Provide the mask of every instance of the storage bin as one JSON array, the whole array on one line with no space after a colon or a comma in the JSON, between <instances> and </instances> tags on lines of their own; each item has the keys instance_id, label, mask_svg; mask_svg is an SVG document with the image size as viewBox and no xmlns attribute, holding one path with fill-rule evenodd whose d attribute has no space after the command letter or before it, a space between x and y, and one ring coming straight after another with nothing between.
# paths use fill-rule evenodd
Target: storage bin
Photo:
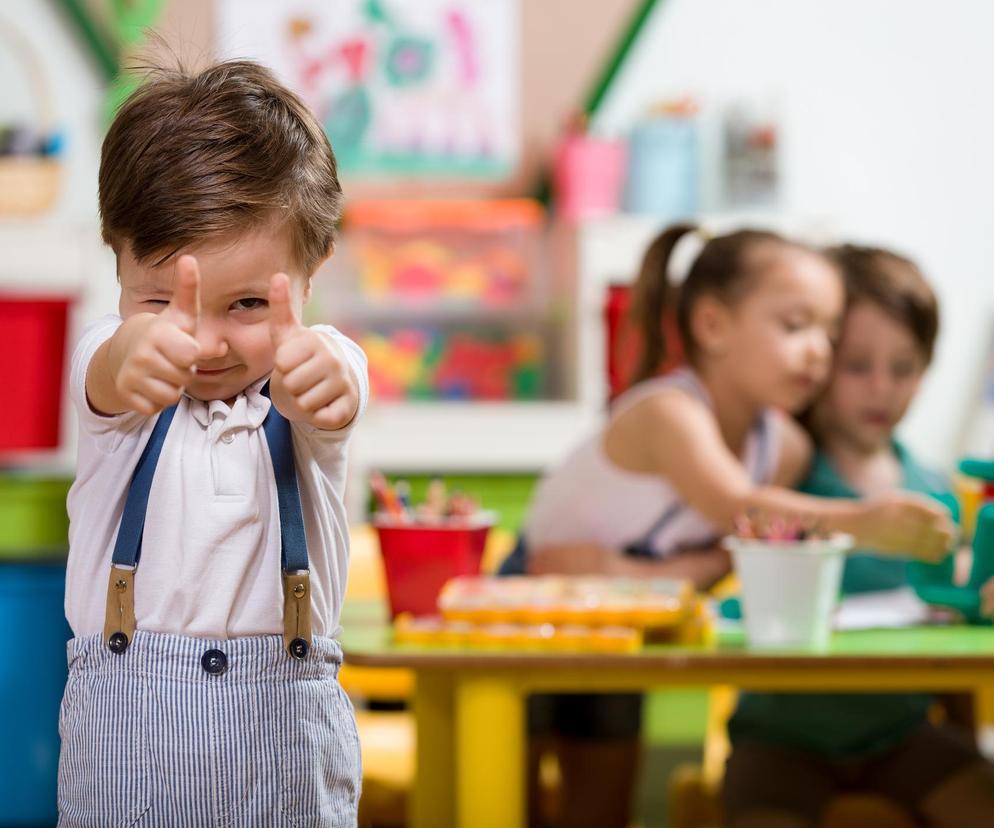
<instances>
[{"instance_id":1,"label":"storage bin","mask_svg":"<svg viewBox=\"0 0 994 828\"><path fill-rule=\"evenodd\" d=\"M23 295L9 292L0 292L0 323L7 359L4 369L4 398L17 403L0 405L0 453L55 448L59 445L62 407L68 313L74 298L66 296Z\"/></svg>"},{"instance_id":2,"label":"storage bin","mask_svg":"<svg viewBox=\"0 0 994 828\"><path fill-rule=\"evenodd\" d=\"M0 731L3 735L3 748L0 752L0 823L1 827L54 825L57 817L56 800L57 774L60 745L58 730L59 709L67 675L66 643L72 635L64 617L65 566L61 561L44 564L15 564L0 562Z\"/></svg>"}]
</instances>

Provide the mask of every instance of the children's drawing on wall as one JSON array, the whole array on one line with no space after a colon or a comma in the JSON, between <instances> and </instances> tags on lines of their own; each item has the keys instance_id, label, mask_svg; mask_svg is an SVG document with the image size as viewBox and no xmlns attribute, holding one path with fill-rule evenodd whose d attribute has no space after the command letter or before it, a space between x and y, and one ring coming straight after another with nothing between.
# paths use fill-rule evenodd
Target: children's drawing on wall
<instances>
[{"instance_id":1,"label":"children's drawing on wall","mask_svg":"<svg viewBox=\"0 0 994 828\"><path fill-rule=\"evenodd\" d=\"M342 169L357 174L445 175L501 177L514 168L518 153L518 0L302 0L278 4L263 0L221 0L218 7L219 45L227 57L250 57L265 62L304 98L326 128Z\"/></svg>"}]
</instances>

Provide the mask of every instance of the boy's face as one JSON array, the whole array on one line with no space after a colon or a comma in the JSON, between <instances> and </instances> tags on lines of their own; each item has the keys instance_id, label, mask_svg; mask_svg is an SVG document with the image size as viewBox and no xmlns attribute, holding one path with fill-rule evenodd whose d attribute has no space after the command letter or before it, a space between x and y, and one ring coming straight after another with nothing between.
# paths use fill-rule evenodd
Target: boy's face
<instances>
[{"instance_id":1,"label":"boy's face","mask_svg":"<svg viewBox=\"0 0 994 828\"><path fill-rule=\"evenodd\" d=\"M817 406L817 418L828 434L843 438L863 451L873 451L889 444L894 430L906 412L916 392L927 365L924 356L911 331L872 302L863 301L855 304L846 314L829 385Z\"/></svg>"},{"instance_id":2,"label":"boy's face","mask_svg":"<svg viewBox=\"0 0 994 828\"><path fill-rule=\"evenodd\" d=\"M281 271L289 275L291 302L298 319L310 292L310 279L294 262L288 232L266 225L238 237L213 240L184 249L158 266L138 263L127 247L118 255L118 269L121 287L119 307L121 316L126 319L138 313L158 313L169 303L172 293L175 263L180 254L191 254L197 258L200 272L200 312L195 335L200 347L196 376L186 390L190 396L203 400L231 400L247 387L273 370L274 350L269 325L268 294L271 276Z\"/></svg>"}]
</instances>

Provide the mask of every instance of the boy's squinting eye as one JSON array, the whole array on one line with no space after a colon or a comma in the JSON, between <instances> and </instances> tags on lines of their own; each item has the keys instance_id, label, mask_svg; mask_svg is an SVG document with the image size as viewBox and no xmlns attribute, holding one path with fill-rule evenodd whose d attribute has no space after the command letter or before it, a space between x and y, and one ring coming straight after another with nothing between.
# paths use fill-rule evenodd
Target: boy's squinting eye
<instances>
[{"instance_id":1,"label":"boy's squinting eye","mask_svg":"<svg viewBox=\"0 0 994 828\"><path fill-rule=\"evenodd\" d=\"M235 310L254 310L268 306L268 301L264 299L255 297L238 299L231 307Z\"/></svg>"}]
</instances>

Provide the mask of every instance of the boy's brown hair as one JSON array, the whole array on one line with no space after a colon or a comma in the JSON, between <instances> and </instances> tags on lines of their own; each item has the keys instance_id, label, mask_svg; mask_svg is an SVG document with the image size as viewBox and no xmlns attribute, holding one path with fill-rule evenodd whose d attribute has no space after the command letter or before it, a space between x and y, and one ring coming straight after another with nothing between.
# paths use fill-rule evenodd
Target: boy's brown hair
<instances>
[{"instance_id":1,"label":"boy's brown hair","mask_svg":"<svg viewBox=\"0 0 994 828\"><path fill-rule=\"evenodd\" d=\"M927 363L931 361L939 326L939 311L936 297L920 270L912 261L893 252L879 248L853 245L840 245L826 251L843 272L846 286L847 308L862 302L871 302L911 332Z\"/></svg>"},{"instance_id":2,"label":"boy's brown hair","mask_svg":"<svg viewBox=\"0 0 994 828\"><path fill-rule=\"evenodd\" d=\"M343 199L335 159L325 133L303 102L263 67L250 61L228 61L193 74L181 69L155 69L119 110L103 143L99 176L99 203L103 238L118 254L127 245L138 262L163 261L185 246L208 239L243 233L272 220L288 228L296 264L310 274L331 249Z\"/></svg>"}]
</instances>

